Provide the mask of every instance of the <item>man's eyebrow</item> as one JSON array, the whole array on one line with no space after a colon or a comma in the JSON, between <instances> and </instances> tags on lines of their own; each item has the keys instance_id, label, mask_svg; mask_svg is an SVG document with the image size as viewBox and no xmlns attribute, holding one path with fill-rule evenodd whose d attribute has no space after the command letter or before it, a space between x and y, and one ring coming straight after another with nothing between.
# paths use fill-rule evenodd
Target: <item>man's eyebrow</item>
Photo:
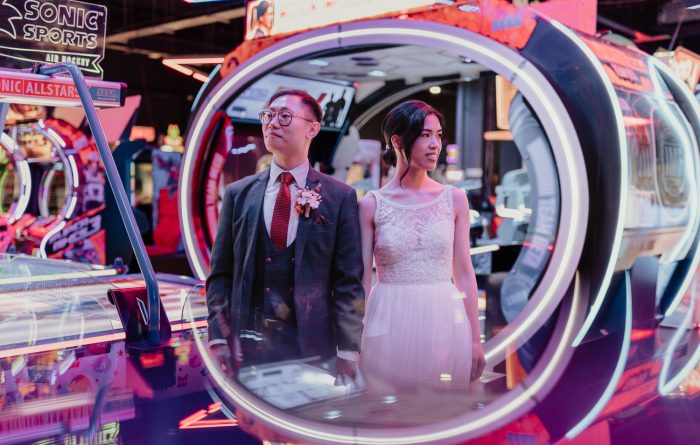
<instances>
[{"instance_id":1,"label":"man's eyebrow","mask_svg":"<svg viewBox=\"0 0 700 445\"><path fill-rule=\"evenodd\" d=\"M282 110L291 111L288 107L284 106L280 107L269 107L270 110L274 110L275 111L279 110L282 111Z\"/></svg>"}]
</instances>

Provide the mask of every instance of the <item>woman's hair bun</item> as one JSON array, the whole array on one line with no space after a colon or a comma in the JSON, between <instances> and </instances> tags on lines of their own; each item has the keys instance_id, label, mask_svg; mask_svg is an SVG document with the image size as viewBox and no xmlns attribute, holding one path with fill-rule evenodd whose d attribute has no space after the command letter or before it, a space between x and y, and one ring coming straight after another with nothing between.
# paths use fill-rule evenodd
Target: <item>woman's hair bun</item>
<instances>
[{"instance_id":1,"label":"woman's hair bun","mask_svg":"<svg viewBox=\"0 0 700 445\"><path fill-rule=\"evenodd\" d=\"M393 149L388 145L387 144L382 154L382 158L385 163L392 166L396 166L397 162L397 159L395 150Z\"/></svg>"}]
</instances>

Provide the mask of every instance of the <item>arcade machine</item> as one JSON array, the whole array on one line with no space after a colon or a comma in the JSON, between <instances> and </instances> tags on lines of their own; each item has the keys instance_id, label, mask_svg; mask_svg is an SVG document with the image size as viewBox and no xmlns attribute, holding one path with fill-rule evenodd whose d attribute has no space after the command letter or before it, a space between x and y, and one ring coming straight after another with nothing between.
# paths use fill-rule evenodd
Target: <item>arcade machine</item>
<instances>
[{"instance_id":1,"label":"arcade machine","mask_svg":"<svg viewBox=\"0 0 700 445\"><path fill-rule=\"evenodd\" d=\"M59 258L96 264L106 264L105 247L105 234L102 221L105 208L105 175L96 147L82 132L63 120L43 117L31 120L15 118L8 130L12 138L18 142L29 164L34 193L30 197L31 208L26 210L37 218L18 234L15 243L16 251L45 258Z\"/></svg>"},{"instance_id":2,"label":"arcade machine","mask_svg":"<svg viewBox=\"0 0 700 445\"><path fill-rule=\"evenodd\" d=\"M662 324L667 317L694 312L695 299L687 292L698 265L698 144L700 109L687 87L663 64L640 51L577 32L520 6L494 0L388 3L362 11L336 3L275 2L272 34L260 38L260 28L228 55L201 90L189 130L180 179L180 216L188 259L198 279L206 278L221 189L229 182L252 172L261 158L260 129L249 119L257 110L239 106L244 99L260 107L277 88L306 86L322 102L316 83L352 89L349 111L334 128L358 127L360 138L379 139L377 132L363 126L401 100L438 83L453 82L480 90L475 80L501 75L516 87L509 111L510 135L520 159L498 185L495 211L512 220L509 228L479 247L481 253L500 250L499 238L516 245L514 259L495 289L506 324L484 342L488 369L473 395L441 391L376 398L356 386L338 395L328 370L313 362L273 363L254 369L241 369L234 380L226 379L207 352L205 339L195 338L219 397L267 429L297 441L316 443L412 443L472 441L476 443L549 443L597 433L606 440L607 420L666 393L678 385L699 360L698 336L686 314L679 323ZM334 158L353 158L338 152L345 130L333 132L324 119L322 136L311 151L311 162L323 169L333 165ZM479 118L455 111L455 133ZM264 5L251 1L248 12Z\"/></svg>"},{"instance_id":3,"label":"arcade machine","mask_svg":"<svg viewBox=\"0 0 700 445\"><path fill-rule=\"evenodd\" d=\"M85 154L86 140L58 138L60 122L36 121L27 133L33 138L50 137L63 164L65 181L70 187L66 197L69 205L61 211L67 218L43 237L44 243L57 242L57 235L65 235L69 245L90 236L91 224L71 225L68 219L82 209L86 211L82 216L98 216L103 200L89 188L78 188L83 184L99 184L104 191L105 175L93 182L95 170L104 171L112 187L143 275L119 275L117 268L77 262L62 258L39 258L22 254L2 254L0 260L0 442L11 443L40 439L63 433L102 432L109 436L116 421L133 418L135 401L143 399L156 401L204 390L200 376L201 362L187 345L191 336L182 323L182 303L198 281L175 276L155 275L144 249L94 107L118 107L122 102L124 85L92 79L84 80L76 65L62 63L38 67L34 72L0 69L0 84L13 86L0 94L0 101L71 107L83 105L96 144ZM196 325L205 323L206 309L200 306L192 322ZM61 92L55 97L37 96L36 91ZM3 140L11 152L18 150L4 134ZM50 178L43 177L44 189L50 189ZM21 157L16 157L13 164L23 166ZM6 104L1 109L3 119L8 108ZM50 208L52 200L44 200L44 206ZM59 253L65 245L61 245L51 252ZM71 77L54 74L67 71Z\"/></svg>"},{"instance_id":4,"label":"arcade machine","mask_svg":"<svg viewBox=\"0 0 700 445\"><path fill-rule=\"evenodd\" d=\"M2 133L0 143L0 252L6 252L13 247L17 231L25 227L34 219L26 213L30 201L31 191L31 180L29 167L22 151L11 137Z\"/></svg>"}]
</instances>

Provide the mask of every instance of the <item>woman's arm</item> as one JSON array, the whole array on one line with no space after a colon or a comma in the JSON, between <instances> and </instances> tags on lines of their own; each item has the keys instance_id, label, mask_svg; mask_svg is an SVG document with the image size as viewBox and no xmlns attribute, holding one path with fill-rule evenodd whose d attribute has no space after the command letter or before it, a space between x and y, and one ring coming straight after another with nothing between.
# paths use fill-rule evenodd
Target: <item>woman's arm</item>
<instances>
[{"instance_id":1,"label":"woman's arm","mask_svg":"<svg viewBox=\"0 0 700 445\"><path fill-rule=\"evenodd\" d=\"M376 208L376 202L373 194L368 194L359 201L360 218L361 238L362 256L364 267L364 271L362 284L365 292L365 299L368 298L372 286L373 268L374 229L374 220Z\"/></svg>"},{"instance_id":2,"label":"woman's arm","mask_svg":"<svg viewBox=\"0 0 700 445\"><path fill-rule=\"evenodd\" d=\"M464 296L465 309L471 326L473 356L472 360L471 381L476 380L481 374L485 366L485 361L480 338L480 330L478 314L478 290L475 273L472 264L469 251L469 206L467 196L460 189L453 189L453 200L455 212L455 234L453 251L453 278L456 286Z\"/></svg>"}]
</instances>

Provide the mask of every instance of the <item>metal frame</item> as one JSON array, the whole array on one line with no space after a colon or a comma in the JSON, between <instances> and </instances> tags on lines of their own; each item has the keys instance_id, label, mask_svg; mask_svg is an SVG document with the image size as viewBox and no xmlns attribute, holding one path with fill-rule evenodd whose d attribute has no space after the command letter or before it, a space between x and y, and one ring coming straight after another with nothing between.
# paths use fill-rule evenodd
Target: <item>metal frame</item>
<instances>
[{"instance_id":1,"label":"metal frame","mask_svg":"<svg viewBox=\"0 0 700 445\"><path fill-rule=\"evenodd\" d=\"M51 76L61 73L68 73L72 78L94 138L110 184L114 193L117 205L146 284L148 316L147 323L148 342L153 345L160 343L160 301L158 283L151 263L146 251L143 240L137 226L129 201L112 157L111 151L101 126L92 97L85 79L81 71L74 63L58 63L49 65L39 65L36 70L37 74L22 73L28 80L46 80L46 76ZM8 104L3 104L0 108L0 121L4 123L8 108ZM2 102L16 101L17 99L0 98Z\"/></svg>"}]
</instances>

